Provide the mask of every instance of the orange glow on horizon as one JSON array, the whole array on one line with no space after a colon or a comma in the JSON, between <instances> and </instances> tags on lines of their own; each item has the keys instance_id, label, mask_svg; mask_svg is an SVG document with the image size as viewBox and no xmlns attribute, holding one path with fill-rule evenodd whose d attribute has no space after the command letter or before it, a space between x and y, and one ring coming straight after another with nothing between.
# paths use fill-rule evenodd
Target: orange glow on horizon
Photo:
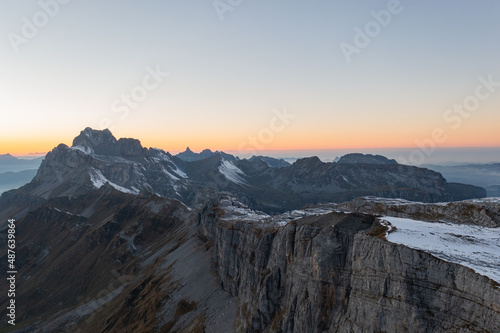
<instances>
[{"instance_id":1,"label":"orange glow on horizon","mask_svg":"<svg viewBox=\"0 0 500 333\"><path fill-rule=\"evenodd\" d=\"M236 135L232 133L221 133L216 136L200 133L192 136L171 134L164 137L150 134L142 135L138 132L125 136L139 139L144 147L151 147L158 148L171 152L183 152L187 147L196 152L206 149L225 151L262 151L313 150L378 149L387 148L414 148L418 146L417 142L429 141L429 136L412 134L405 135L401 133L384 133L375 135L372 133L361 136L357 133L314 133L310 134L302 133L277 133L270 143L257 141L249 142L248 135ZM75 135L64 135L67 139L62 141L55 136L35 138L1 138L0 154L24 155L24 156L36 153L45 153L50 151L61 143L70 146ZM466 133L466 135L454 135L450 133L448 139L441 143L435 143L436 147L442 148L479 147L500 147L500 138L488 131L481 133ZM114 135L117 139L122 136Z\"/></svg>"},{"instance_id":2,"label":"orange glow on horizon","mask_svg":"<svg viewBox=\"0 0 500 333\"><path fill-rule=\"evenodd\" d=\"M213 151L233 151L250 152L258 150L267 151L285 151L308 150L337 150L360 149L402 149L407 148L411 149L417 147L416 145L408 145L392 146L380 144L381 145L368 145L364 144L354 145L330 146L324 145L310 145L266 146L262 149L248 148L240 149L237 147L214 144L207 144L170 145L167 147L160 144L143 144L144 147L151 148L157 148L162 149L168 152L175 153L184 151L188 147L195 152L200 152L205 149L209 149ZM60 144L34 142L36 143L28 143L24 144L20 143L9 145L1 145L0 155L9 154L16 156L23 156L32 155L35 157L46 154L55 148ZM456 145L440 145L435 147L442 148L491 148L500 147L499 143L482 143L472 144L460 143ZM70 146L72 144L64 143Z\"/></svg>"}]
</instances>

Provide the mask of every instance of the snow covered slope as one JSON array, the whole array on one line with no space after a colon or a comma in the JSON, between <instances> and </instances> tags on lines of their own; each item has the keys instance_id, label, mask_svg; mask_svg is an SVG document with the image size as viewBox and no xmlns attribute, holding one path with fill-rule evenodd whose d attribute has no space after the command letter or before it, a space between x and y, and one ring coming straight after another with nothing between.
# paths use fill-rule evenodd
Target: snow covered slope
<instances>
[{"instance_id":1,"label":"snow covered slope","mask_svg":"<svg viewBox=\"0 0 500 333\"><path fill-rule=\"evenodd\" d=\"M236 166L231 162L226 160L222 159L221 165L219 167L219 172L223 174L226 179L236 184L243 185L247 184L246 180L242 177L245 173L242 171Z\"/></svg>"},{"instance_id":2,"label":"snow covered slope","mask_svg":"<svg viewBox=\"0 0 500 333\"><path fill-rule=\"evenodd\" d=\"M394 243L402 244L409 247L425 251L439 258L449 262L457 263L470 268L479 273L487 276L500 283L500 229L466 225L460 225L449 223L427 222L401 218L384 216L386 217L380 218L390 223L396 229L389 232L387 236L387 240Z\"/></svg>"}]
</instances>

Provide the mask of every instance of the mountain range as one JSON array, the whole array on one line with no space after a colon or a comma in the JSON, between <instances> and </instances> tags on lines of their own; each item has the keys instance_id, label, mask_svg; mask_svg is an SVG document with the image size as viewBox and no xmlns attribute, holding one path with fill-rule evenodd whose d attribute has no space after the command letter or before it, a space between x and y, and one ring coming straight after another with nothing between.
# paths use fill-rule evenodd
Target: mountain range
<instances>
[{"instance_id":1,"label":"mountain range","mask_svg":"<svg viewBox=\"0 0 500 333\"><path fill-rule=\"evenodd\" d=\"M0 194L11 189L17 188L31 181L36 174L38 168L42 161L43 157L28 159L19 159L9 154L0 155Z\"/></svg>"},{"instance_id":2,"label":"mountain range","mask_svg":"<svg viewBox=\"0 0 500 333\"><path fill-rule=\"evenodd\" d=\"M495 197L500 196L500 163L476 164L472 164L468 164L454 165L450 166L444 165L425 165L425 167L441 173L447 179L456 182L462 182L479 186L484 187L487 191L488 196Z\"/></svg>"},{"instance_id":3,"label":"mountain range","mask_svg":"<svg viewBox=\"0 0 500 333\"><path fill-rule=\"evenodd\" d=\"M486 197L482 187L447 182L440 173L426 169L398 164L382 156L355 154L345 155L333 163L324 163L315 157L300 159L293 163L262 156L242 159L220 152L205 151L197 155L190 150L174 156L160 149L144 148L137 139L116 139L110 131L86 128L75 138L71 147L61 144L46 155L33 180L19 189L3 193L0 198L0 221L16 218L17 322L15 329L2 322L1 329L18 332L432 332L495 332L500 330L500 270L497 241L500 222L500 199ZM426 237L439 238L441 247L431 250ZM0 224L0 244L7 244L8 230ZM1 260L0 270L7 271L7 260ZM5 309L8 301L2 293L0 304ZM7 281L2 279L0 288L6 291ZM0 253L7 256L7 247L2 245Z\"/></svg>"},{"instance_id":4,"label":"mountain range","mask_svg":"<svg viewBox=\"0 0 500 333\"><path fill-rule=\"evenodd\" d=\"M0 173L11 172L17 172L25 170L30 170L37 169L40 165L44 157L40 157L29 159L21 159L16 157L9 154L0 155Z\"/></svg>"},{"instance_id":5,"label":"mountain range","mask_svg":"<svg viewBox=\"0 0 500 333\"><path fill-rule=\"evenodd\" d=\"M117 140L109 130L100 131L87 128L75 138L71 147L61 144L46 155L33 181L17 191L5 193L0 199L0 206L7 215L14 216L26 208L25 201L42 202L55 196L77 196L86 193L107 183L123 192L137 194L144 191L179 200L188 205L196 202L198 193L202 191L227 192L237 196L239 200L253 209L261 210L267 213L280 213L313 203L346 201L362 196L392 197L425 202L451 201L485 197L486 191L479 187L456 183L448 183L441 174L427 169L399 164L382 156L355 154L343 156L338 162L326 163L314 157L300 159L291 165L285 161L272 158L255 156L249 159L240 159L228 154L206 150L197 155L189 150L176 156L159 149L142 147L140 140L124 138Z\"/></svg>"}]
</instances>

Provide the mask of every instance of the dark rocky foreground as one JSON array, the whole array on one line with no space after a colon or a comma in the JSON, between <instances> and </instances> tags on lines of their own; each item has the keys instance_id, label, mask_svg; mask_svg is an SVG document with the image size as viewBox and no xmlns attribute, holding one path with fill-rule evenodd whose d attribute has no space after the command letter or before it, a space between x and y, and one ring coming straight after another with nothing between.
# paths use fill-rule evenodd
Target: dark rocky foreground
<instances>
[{"instance_id":1,"label":"dark rocky foreground","mask_svg":"<svg viewBox=\"0 0 500 333\"><path fill-rule=\"evenodd\" d=\"M387 230L373 215L358 213L326 213L314 210L307 216L295 219L291 214L285 219L252 212L231 198L208 198L197 210L190 210L180 202L145 193L140 195L124 194L106 184L100 189L75 198L53 198L18 221L19 282L17 332L344 332L497 332L500 328L500 288L495 282L463 266L443 261L424 252L386 241L384 235ZM3 294L0 306L6 306ZM0 281L2 291L6 282Z\"/></svg>"}]
</instances>

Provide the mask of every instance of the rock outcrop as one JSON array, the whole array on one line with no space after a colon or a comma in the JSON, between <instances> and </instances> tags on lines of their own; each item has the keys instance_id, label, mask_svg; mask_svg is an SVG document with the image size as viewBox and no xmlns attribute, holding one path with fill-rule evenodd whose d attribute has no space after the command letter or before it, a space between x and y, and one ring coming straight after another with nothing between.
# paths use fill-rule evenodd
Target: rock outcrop
<instances>
[{"instance_id":1,"label":"rock outcrop","mask_svg":"<svg viewBox=\"0 0 500 333\"><path fill-rule=\"evenodd\" d=\"M481 226L495 228L500 227L500 198L488 198L456 202L440 203L433 204L417 202L413 202L397 199L388 199L372 197L362 197L351 201L335 205L328 205L331 207L342 210L397 217L410 218L428 221L437 221L450 222L458 224L473 224Z\"/></svg>"}]
</instances>

